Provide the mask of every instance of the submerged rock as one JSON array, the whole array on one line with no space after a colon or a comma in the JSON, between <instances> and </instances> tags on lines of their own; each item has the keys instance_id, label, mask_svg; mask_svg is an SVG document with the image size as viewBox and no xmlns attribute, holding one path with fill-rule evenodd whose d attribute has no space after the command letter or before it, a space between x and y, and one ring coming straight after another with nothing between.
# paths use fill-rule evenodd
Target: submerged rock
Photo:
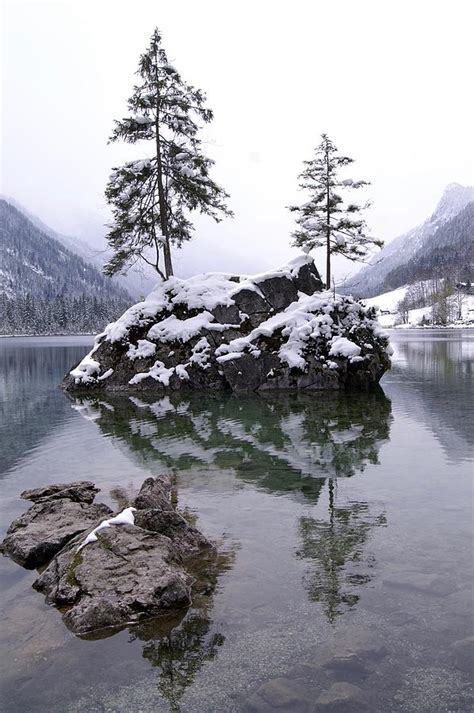
<instances>
[{"instance_id":1,"label":"submerged rock","mask_svg":"<svg viewBox=\"0 0 474 713\"><path fill-rule=\"evenodd\" d=\"M34 588L45 594L48 602L65 609L63 621L75 634L88 634L109 627L120 627L187 606L191 603L194 581L191 571L199 559L201 580L203 576L203 562L212 561L216 555L214 546L173 507L171 482L165 478L148 478L143 484L132 508L127 508L119 518L112 519L108 525L96 528L113 513L106 505L77 502L64 495L59 499L58 494L68 492L70 497L77 495L79 484L55 485L27 492L30 497L41 498L26 513L13 522L2 545L3 552L24 566L33 568L50 562L33 584Z\"/></svg>"},{"instance_id":2,"label":"submerged rock","mask_svg":"<svg viewBox=\"0 0 474 713\"><path fill-rule=\"evenodd\" d=\"M364 693L359 687L347 682L337 682L319 696L316 701L316 711L333 711L336 713L353 713L367 711L368 707Z\"/></svg>"},{"instance_id":3,"label":"submerged rock","mask_svg":"<svg viewBox=\"0 0 474 713\"><path fill-rule=\"evenodd\" d=\"M273 390L335 390L351 386L366 388L376 384L390 365L388 339L377 323L374 310L351 298L322 291L321 279L312 259L302 255L281 270L251 277L238 277L228 274L210 273L183 280L174 277L162 283L143 301L133 306L99 335L92 350L64 379L63 388L72 391L90 389L164 392L182 390L231 390L237 392Z\"/></svg>"}]
</instances>

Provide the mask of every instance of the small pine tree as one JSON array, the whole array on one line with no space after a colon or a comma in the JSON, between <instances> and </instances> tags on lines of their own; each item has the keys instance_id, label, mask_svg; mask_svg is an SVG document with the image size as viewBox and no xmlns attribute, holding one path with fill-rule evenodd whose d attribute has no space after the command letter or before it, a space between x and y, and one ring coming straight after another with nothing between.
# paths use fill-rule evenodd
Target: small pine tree
<instances>
[{"instance_id":1,"label":"small pine tree","mask_svg":"<svg viewBox=\"0 0 474 713\"><path fill-rule=\"evenodd\" d=\"M106 274L113 275L141 258L153 266L163 278L173 274L171 245L179 247L191 237L193 227L188 213L197 210L219 222L223 216L232 216L226 205L227 193L210 178L209 171L215 162L204 155L198 133L202 124L209 123L213 117L212 111L205 107L205 93L184 82L177 70L168 62L159 31L155 28L148 48L140 58L137 73L140 79L127 103L131 116L116 122L110 141L123 141L134 144L139 141L151 142L152 157L129 162L113 171L106 188L106 199L111 206L114 220L107 237L114 254L103 270ZM163 254L164 270L159 265Z\"/></svg>"},{"instance_id":2,"label":"small pine tree","mask_svg":"<svg viewBox=\"0 0 474 713\"><path fill-rule=\"evenodd\" d=\"M339 154L336 147L326 134L322 134L322 141L316 149L314 158L304 162L305 168L299 176L299 187L309 192L310 200L299 206L289 206L289 211L297 213L296 222L299 227L292 234L295 246L303 248L306 252L319 247L326 247L326 288L331 289L331 254L340 254L353 261L363 260L372 246L382 247L383 241L370 237L366 234L367 226L360 213L368 204L361 206L351 202L344 204L343 198L339 195L339 191L345 189L357 189L370 184L365 181L338 178L339 170L353 163L353 159Z\"/></svg>"}]
</instances>

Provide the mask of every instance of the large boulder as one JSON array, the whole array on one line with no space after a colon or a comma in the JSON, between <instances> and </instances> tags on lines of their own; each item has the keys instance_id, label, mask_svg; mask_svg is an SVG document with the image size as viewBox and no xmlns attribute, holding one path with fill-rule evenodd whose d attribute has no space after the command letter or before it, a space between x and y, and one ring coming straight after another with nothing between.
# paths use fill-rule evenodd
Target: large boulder
<instances>
[{"instance_id":1,"label":"large boulder","mask_svg":"<svg viewBox=\"0 0 474 713\"><path fill-rule=\"evenodd\" d=\"M212 273L183 280L174 277L162 283L144 301L133 306L99 335L92 350L64 379L63 387L71 392L89 389L165 392L183 390L230 390L234 391L303 390L335 390L351 386L365 389L377 383L390 365L388 339L377 323L374 310L350 298L322 291L322 283L312 258L301 256L282 269L271 273L239 278L233 275Z\"/></svg>"},{"instance_id":2,"label":"large boulder","mask_svg":"<svg viewBox=\"0 0 474 713\"><path fill-rule=\"evenodd\" d=\"M57 499L53 497L36 503L27 511L11 523L1 546L3 552L20 565L30 569L39 567L50 561L70 540L88 528L96 526L99 522L112 514L110 508L103 504L93 504L73 501L66 498Z\"/></svg>"},{"instance_id":3,"label":"large boulder","mask_svg":"<svg viewBox=\"0 0 474 713\"><path fill-rule=\"evenodd\" d=\"M62 609L64 622L76 634L89 634L105 628L121 627L188 606L191 602L195 582L194 569L199 572L200 586L205 586L207 564L211 581L214 576L211 572L217 554L213 545L177 511L174 502L174 491L170 480L165 478L147 478L131 506L111 519L112 511L105 505L74 501L66 496L58 498L58 494L68 492L72 498L80 489L81 484L57 484L27 492L30 497L41 499L12 524L2 545L3 552L25 567L47 566L33 583L34 588L45 594L48 602ZM86 490L96 487L87 482Z\"/></svg>"},{"instance_id":4,"label":"large boulder","mask_svg":"<svg viewBox=\"0 0 474 713\"><path fill-rule=\"evenodd\" d=\"M123 525L104 529L98 533L98 541L78 551L79 539L63 550L33 584L34 588L47 595L47 601L61 607L69 606L63 617L65 623L74 633L83 634L109 627L118 627L158 615L173 608L180 608L191 604L191 590L192 578L180 566L179 556L169 538L134 526Z\"/></svg>"}]
</instances>

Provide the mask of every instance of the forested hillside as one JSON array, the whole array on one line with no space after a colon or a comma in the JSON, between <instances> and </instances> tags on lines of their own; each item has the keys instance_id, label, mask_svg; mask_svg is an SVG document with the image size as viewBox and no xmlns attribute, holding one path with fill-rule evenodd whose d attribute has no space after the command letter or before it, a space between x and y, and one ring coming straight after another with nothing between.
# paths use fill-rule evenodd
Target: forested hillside
<instances>
[{"instance_id":1,"label":"forested hillside","mask_svg":"<svg viewBox=\"0 0 474 713\"><path fill-rule=\"evenodd\" d=\"M0 200L0 334L41 334L95 332L101 329L109 321L117 317L130 303L131 299L127 293L101 274L97 269L41 230L17 209L4 200Z\"/></svg>"}]
</instances>

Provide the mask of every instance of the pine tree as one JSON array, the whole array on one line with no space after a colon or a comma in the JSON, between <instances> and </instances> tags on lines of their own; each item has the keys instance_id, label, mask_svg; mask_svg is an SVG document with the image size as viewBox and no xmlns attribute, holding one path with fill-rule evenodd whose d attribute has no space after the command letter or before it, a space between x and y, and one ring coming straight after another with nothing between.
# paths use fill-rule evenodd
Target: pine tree
<instances>
[{"instance_id":1,"label":"pine tree","mask_svg":"<svg viewBox=\"0 0 474 713\"><path fill-rule=\"evenodd\" d=\"M383 241L368 236L366 223L361 216L361 211L369 205L361 206L351 201L345 204L339 192L345 189L357 189L370 184L365 180L339 179L339 170L353 163L353 159L339 154L336 147L326 134L322 134L322 141L316 149L314 158L304 162L305 168L299 176L299 187L309 192L310 200L299 206L289 206L289 211L297 213L296 222L299 227L292 234L294 245L308 251L320 247L326 247L326 288L331 289L331 255L340 254L353 261L363 260L372 246L382 247Z\"/></svg>"},{"instance_id":2,"label":"pine tree","mask_svg":"<svg viewBox=\"0 0 474 713\"><path fill-rule=\"evenodd\" d=\"M226 205L227 193L210 178L209 171L215 162L204 155L198 134L202 125L212 121L213 112L205 106L206 97L202 91L184 82L177 70L168 62L159 31L155 28L148 48L140 57L137 73L140 79L128 101L130 116L116 122L110 141L115 142L121 140L132 144L142 141L151 142L152 157L133 161L114 169L106 188L106 199L111 206L114 221L108 234L108 241L114 254L103 270L108 275L114 275L141 258L154 267L163 278L173 274L171 245L178 247L191 238L193 227L189 217L190 212L197 210L219 222L223 216L232 216ZM159 264L163 255L164 271Z\"/></svg>"}]
</instances>

